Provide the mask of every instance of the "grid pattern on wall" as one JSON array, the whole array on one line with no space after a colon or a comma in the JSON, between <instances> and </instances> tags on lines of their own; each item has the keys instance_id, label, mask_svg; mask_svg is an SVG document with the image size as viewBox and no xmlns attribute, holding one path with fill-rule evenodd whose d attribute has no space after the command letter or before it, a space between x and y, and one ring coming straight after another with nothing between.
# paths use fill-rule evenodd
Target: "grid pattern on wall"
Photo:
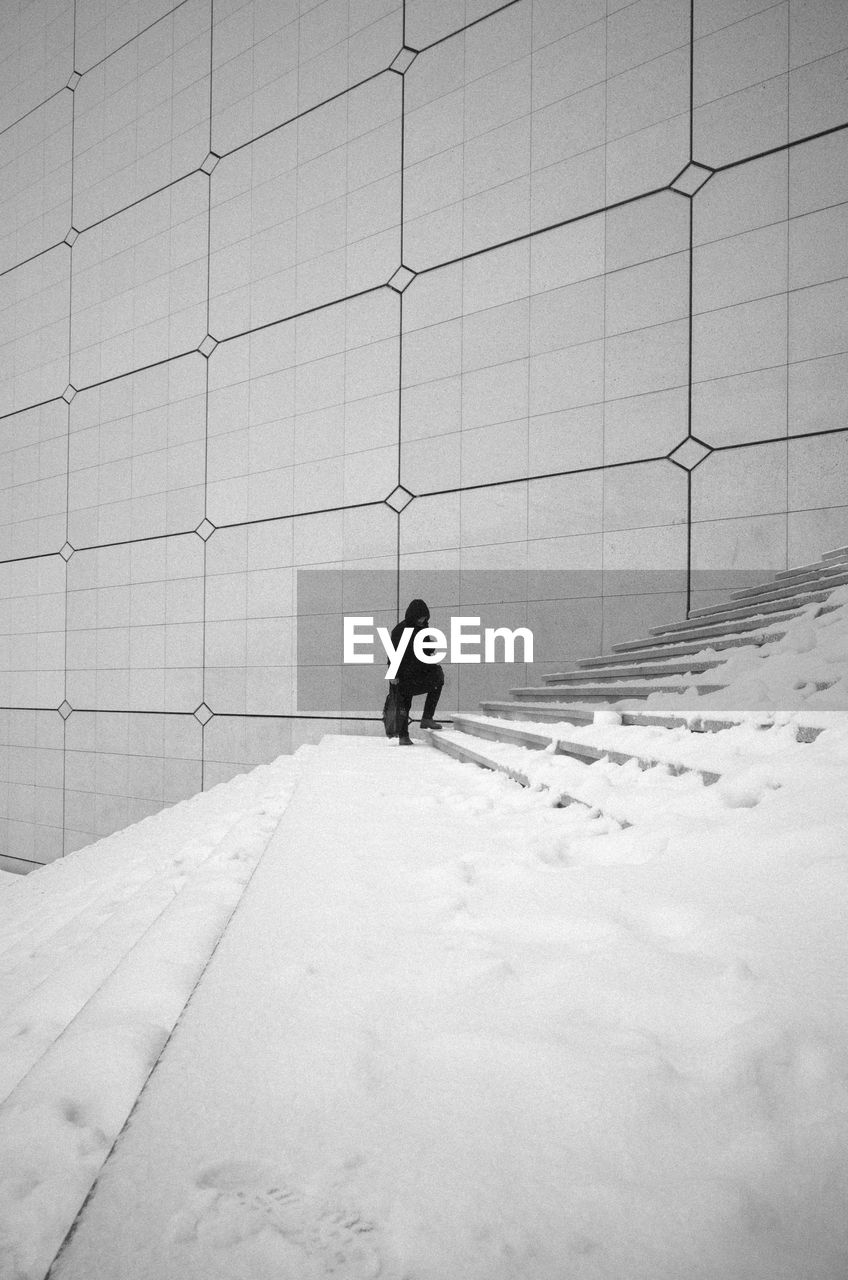
<instances>
[{"instance_id":1,"label":"grid pattern on wall","mask_svg":"<svg viewBox=\"0 0 848 1280\"><path fill-rule=\"evenodd\" d=\"M495 569L527 575L510 616L535 628L539 672L684 613L699 569L780 569L848 539L848 8L842 0L189 0L10 0L3 10L0 123L0 865L17 871L50 860L326 731L372 732L379 691L316 664L326 715L298 715L295 668L296 569L329 565L356 580L357 606L389 619L406 596L437 592L446 572ZM465 667L445 697L466 707L521 677ZM545 569L590 570L591 590L552 600L531 587Z\"/></svg>"}]
</instances>

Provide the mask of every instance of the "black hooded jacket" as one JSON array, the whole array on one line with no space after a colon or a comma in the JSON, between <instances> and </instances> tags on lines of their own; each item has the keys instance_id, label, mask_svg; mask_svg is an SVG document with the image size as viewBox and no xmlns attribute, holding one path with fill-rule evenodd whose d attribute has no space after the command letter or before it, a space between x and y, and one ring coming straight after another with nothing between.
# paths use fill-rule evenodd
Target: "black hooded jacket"
<instances>
[{"instance_id":1,"label":"black hooded jacket","mask_svg":"<svg viewBox=\"0 0 848 1280\"><path fill-rule=\"evenodd\" d=\"M412 626L413 634L409 640L397 673L398 680L402 682L425 680L432 677L435 664L422 663L414 653L413 648L415 633L429 626L429 608L422 599L413 599L407 607L404 620L397 623L391 633L392 644L396 649L404 629ZM434 643L424 645L428 652L433 652L435 648ZM419 625L417 620L423 617L425 621Z\"/></svg>"}]
</instances>

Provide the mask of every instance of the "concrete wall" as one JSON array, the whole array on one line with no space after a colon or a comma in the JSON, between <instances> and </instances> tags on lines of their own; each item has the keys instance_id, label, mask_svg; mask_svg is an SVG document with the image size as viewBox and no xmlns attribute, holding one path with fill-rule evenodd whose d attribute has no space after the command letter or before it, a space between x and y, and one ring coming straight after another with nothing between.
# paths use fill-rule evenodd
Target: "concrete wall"
<instances>
[{"instance_id":1,"label":"concrete wall","mask_svg":"<svg viewBox=\"0 0 848 1280\"><path fill-rule=\"evenodd\" d=\"M400 596L443 591L432 571L511 570L527 577L509 616L534 625L542 668L604 647L685 610L697 569L778 569L848 540L848 6L840 0L513 0L296 0L11 0L3 6L0 105L0 860L8 868L49 860L327 730L367 728L383 690L344 677L332 655L314 663L327 718L299 716L294 691L296 570L303 565L390 571L355 601L390 618ZM445 698L472 708L486 685L469 667ZM581 587L549 599L550 571L582 570ZM521 679L502 670L491 677L497 689Z\"/></svg>"}]
</instances>

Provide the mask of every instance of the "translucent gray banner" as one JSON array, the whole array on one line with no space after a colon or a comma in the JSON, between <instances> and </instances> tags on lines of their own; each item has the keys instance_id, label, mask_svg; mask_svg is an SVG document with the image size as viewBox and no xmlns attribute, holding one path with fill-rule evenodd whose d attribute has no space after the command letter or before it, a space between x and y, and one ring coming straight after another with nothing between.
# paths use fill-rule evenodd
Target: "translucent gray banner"
<instances>
[{"instance_id":1,"label":"translucent gray banner","mask_svg":"<svg viewBox=\"0 0 848 1280\"><path fill-rule=\"evenodd\" d=\"M479 711L479 703L516 698L529 703L626 703L651 708L819 712L848 710L848 697L827 654L828 628L838 623L839 584L776 576L774 570L487 569L298 569L296 576L294 712L307 716L379 717L387 686L388 659L385 638L415 598L426 601L432 626L444 633L448 651L441 663L446 678L439 713ZM467 636L479 633L480 644L466 643L462 661L450 650L451 631L462 617ZM508 639L498 635L487 655L484 634L498 630L517 633L511 660ZM354 631L358 661L349 661ZM528 650L522 632L532 635L532 655Z\"/></svg>"}]
</instances>

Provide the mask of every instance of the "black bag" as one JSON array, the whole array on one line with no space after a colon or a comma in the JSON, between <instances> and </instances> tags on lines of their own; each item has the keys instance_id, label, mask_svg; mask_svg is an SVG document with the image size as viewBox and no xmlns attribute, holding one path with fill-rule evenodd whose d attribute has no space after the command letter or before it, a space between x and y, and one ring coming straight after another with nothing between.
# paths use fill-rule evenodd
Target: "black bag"
<instances>
[{"instance_id":1,"label":"black bag","mask_svg":"<svg viewBox=\"0 0 848 1280\"><path fill-rule=\"evenodd\" d=\"M402 716L396 685L390 684L383 710L383 720L386 736L390 738L399 736Z\"/></svg>"}]
</instances>

